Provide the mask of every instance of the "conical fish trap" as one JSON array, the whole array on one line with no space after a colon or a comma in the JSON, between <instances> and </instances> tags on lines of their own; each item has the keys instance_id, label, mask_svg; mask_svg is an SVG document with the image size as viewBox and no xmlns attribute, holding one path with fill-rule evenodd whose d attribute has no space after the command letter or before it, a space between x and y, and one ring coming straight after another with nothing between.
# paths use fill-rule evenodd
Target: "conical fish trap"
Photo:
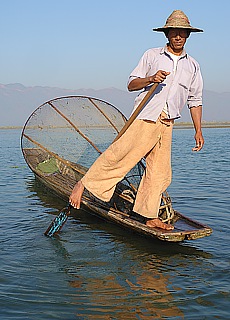
<instances>
[{"instance_id":1,"label":"conical fish trap","mask_svg":"<svg viewBox=\"0 0 230 320\"><path fill-rule=\"evenodd\" d=\"M22 132L21 141L21 146L24 157L28 165L40 180L64 199L68 199L72 189L76 182L81 178L96 159L113 141L126 122L125 116L115 107L109 103L101 100L85 96L70 96L53 99L47 102L38 107L30 116L26 122ZM118 206L122 203L120 210L131 210L135 197L136 191L145 168L143 160L134 167L118 185L112 205ZM169 211L166 218L172 215L171 203L170 199L167 195L162 198L162 211ZM86 197L93 197L87 192ZM109 202L108 206L112 206Z\"/></svg>"}]
</instances>

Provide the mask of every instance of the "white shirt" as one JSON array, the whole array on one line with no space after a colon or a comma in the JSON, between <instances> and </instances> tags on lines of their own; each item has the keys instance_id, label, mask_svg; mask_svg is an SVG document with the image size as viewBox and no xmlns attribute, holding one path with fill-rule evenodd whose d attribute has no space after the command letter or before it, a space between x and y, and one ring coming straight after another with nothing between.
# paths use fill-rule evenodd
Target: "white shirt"
<instances>
[{"instance_id":1,"label":"white shirt","mask_svg":"<svg viewBox=\"0 0 230 320\"><path fill-rule=\"evenodd\" d=\"M177 64L180 57L181 56L175 55L172 53L168 51L168 53L172 59L174 64L173 65L173 76L175 73L177 68ZM162 111L167 115L167 118L169 113L168 111L168 107L167 103L166 103Z\"/></svg>"},{"instance_id":2,"label":"white shirt","mask_svg":"<svg viewBox=\"0 0 230 320\"><path fill-rule=\"evenodd\" d=\"M174 62L174 58L172 58L166 46L163 48L153 48L146 51L140 60L136 68L131 72L128 84L135 78L143 78L154 75L159 70L164 70L170 72L165 81L159 84L152 97L140 113L137 118L156 121L161 113L165 105L167 105L168 118L173 119L181 117L180 112L186 103L189 108L202 105L202 98L203 82L199 64L183 50L182 56L179 56L177 63ZM135 99L134 110L142 100L151 86L147 86Z\"/></svg>"}]
</instances>

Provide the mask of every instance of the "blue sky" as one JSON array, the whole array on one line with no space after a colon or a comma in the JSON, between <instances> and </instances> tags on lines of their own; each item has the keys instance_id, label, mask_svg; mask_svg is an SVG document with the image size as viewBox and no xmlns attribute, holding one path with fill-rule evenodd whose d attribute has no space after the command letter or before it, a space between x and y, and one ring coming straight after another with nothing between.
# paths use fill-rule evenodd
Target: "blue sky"
<instances>
[{"instance_id":1,"label":"blue sky","mask_svg":"<svg viewBox=\"0 0 230 320\"><path fill-rule=\"evenodd\" d=\"M178 9L183 10L188 16L193 26L204 29L205 33L192 34L186 45L186 51L200 62L204 79L205 89L220 92L230 91L230 83L229 79L230 69L229 57L230 47L229 36L227 28L229 23L230 1L226 0L213 1L209 0L147 0L143 1L129 0L87 0L83 1L73 0L0 0L0 16L1 38L0 62L1 66L0 84L20 83L26 86L47 86L71 89L87 88L100 89L111 87L126 90L126 85L129 74L136 65L144 51L151 47L165 46L166 40L163 33L152 32L152 28L163 26L166 19L173 10Z\"/></svg>"}]
</instances>

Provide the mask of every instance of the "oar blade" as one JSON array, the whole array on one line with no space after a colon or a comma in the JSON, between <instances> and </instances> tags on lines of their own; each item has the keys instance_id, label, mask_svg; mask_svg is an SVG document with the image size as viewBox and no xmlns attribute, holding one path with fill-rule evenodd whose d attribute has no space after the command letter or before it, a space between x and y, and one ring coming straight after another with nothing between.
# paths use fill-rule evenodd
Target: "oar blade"
<instances>
[{"instance_id":1,"label":"oar blade","mask_svg":"<svg viewBox=\"0 0 230 320\"><path fill-rule=\"evenodd\" d=\"M44 233L45 236L51 237L59 232L61 232L60 231L67 220L69 215L70 215L70 211L71 207L70 206L66 206L68 207L63 208L58 215L59 216L56 216L47 229Z\"/></svg>"}]
</instances>

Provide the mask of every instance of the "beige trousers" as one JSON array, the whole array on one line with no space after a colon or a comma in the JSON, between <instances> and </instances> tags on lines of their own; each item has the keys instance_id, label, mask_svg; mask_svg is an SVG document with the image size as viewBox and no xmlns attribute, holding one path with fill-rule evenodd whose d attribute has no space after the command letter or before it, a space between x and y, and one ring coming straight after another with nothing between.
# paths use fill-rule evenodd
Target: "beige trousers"
<instances>
[{"instance_id":1,"label":"beige trousers","mask_svg":"<svg viewBox=\"0 0 230 320\"><path fill-rule=\"evenodd\" d=\"M123 135L115 142L109 146L107 150L100 155L82 179L82 182L86 189L99 199L108 202L111 198L114 192L117 183L122 180L127 173L145 156L146 162L146 169L139 186L136 197L133 210L137 213L148 218L153 218L157 217L161 200L161 195L167 188L171 182L171 146L173 121L159 119L155 122L144 120L135 120Z\"/></svg>"}]
</instances>

